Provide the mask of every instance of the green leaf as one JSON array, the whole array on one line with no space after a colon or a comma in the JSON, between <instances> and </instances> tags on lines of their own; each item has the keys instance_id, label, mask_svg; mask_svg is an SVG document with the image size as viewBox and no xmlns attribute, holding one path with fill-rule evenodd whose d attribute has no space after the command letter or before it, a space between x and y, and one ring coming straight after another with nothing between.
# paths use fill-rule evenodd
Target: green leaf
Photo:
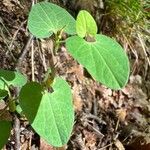
<instances>
[{"instance_id":1,"label":"green leaf","mask_svg":"<svg viewBox=\"0 0 150 150\"><path fill-rule=\"evenodd\" d=\"M8 91L6 90L4 90L0 89L0 100L4 98L8 95Z\"/></svg>"},{"instance_id":2,"label":"green leaf","mask_svg":"<svg viewBox=\"0 0 150 150\"><path fill-rule=\"evenodd\" d=\"M62 145L66 144L69 139L73 127L74 117L74 113L73 109L72 100L71 90L69 86L66 81L65 81L60 78L56 78L53 83L52 87L53 89L53 93L49 93L45 91L42 92L42 86L36 82L32 82L27 84L21 89L20 96L20 105L24 113L34 129L38 134L50 144L57 147L61 147Z\"/></svg>"},{"instance_id":3,"label":"green leaf","mask_svg":"<svg viewBox=\"0 0 150 150\"><path fill-rule=\"evenodd\" d=\"M27 78L23 75L20 73L16 71L11 71L0 69L0 89L6 89L7 91L7 86L10 86L11 85L15 87L20 87L24 85L25 85L26 81L27 83Z\"/></svg>"},{"instance_id":4,"label":"green leaf","mask_svg":"<svg viewBox=\"0 0 150 150\"><path fill-rule=\"evenodd\" d=\"M38 38L45 38L50 37L54 32L55 34L59 31L63 29L65 30L63 31L69 34L74 34L76 33L75 28L75 19L64 9L54 4L47 2L41 2L36 4L32 7L32 8L29 14L28 23L28 27L31 33Z\"/></svg>"},{"instance_id":5,"label":"green leaf","mask_svg":"<svg viewBox=\"0 0 150 150\"><path fill-rule=\"evenodd\" d=\"M0 121L0 149L2 149L7 142L10 135L11 129L11 122L9 121Z\"/></svg>"},{"instance_id":6,"label":"green leaf","mask_svg":"<svg viewBox=\"0 0 150 150\"><path fill-rule=\"evenodd\" d=\"M88 42L81 38L77 36L70 37L66 42L66 46L71 55L80 63L87 69L94 79L113 89L119 89L123 87L124 87L127 82L129 74L129 63L128 58L121 46L115 41L108 37L103 35L96 35L96 41L94 42Z\"/></svg>"},{"instance_id":7,"label":"green leaf","mask_svg":"<svg viewBox=\"0 0 150 150\"><path fill-rule=\"evenodd\" d=\"M16 112L22 117L24 116L22 109L19 104L18 106L17 104L16 108Z\"/></svg>"},{"instance_id":8,"label":"green leaf","mask_svg":"<svg viewBox=\"0 0 150 150\"><path fill-rule=\"evenodd\" d=\"M80 11L77 17L76 24L76 31L79 37L80 36L82 38L88 35L91 36L95 36L97 33L97 27L96 23L94 19L90 14L90 13L84 10Z\"/></svg>"}]
</instances>

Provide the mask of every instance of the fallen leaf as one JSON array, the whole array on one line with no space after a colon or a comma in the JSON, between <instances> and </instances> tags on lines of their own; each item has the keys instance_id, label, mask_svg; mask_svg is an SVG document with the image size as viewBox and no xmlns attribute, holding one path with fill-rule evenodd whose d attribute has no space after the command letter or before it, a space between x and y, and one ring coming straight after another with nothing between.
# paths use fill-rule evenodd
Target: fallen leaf
<instances>
[{"instance_id":1,"label":"fallen leaf","mask_svg":"<svg viewBox=\"0 0 150 150\"><path fill-rule=\"evenodd\" d=\"M125 150L125 149L122 143L118 140L116 140L114 144L115 144L115 145L118 149L119 150Z\"/></svg>"},{"instance_id":2,"label":"fallen leaf","mask_svg":"<svg viewBox=\"0 0 150 150\"><path fill-rule=\"evenodd\" d=\"M48 144L46 143L48 142L44 142L46 141L41 138L40 141L40 150L55 150L55 148L54 148Z\"/></svg>"},{"instance_id":3,"label":"fallen leaf","mask_svg":"<svg viewBox=\"0 0 150 150\"><path fill-rule=\"evenodd\" d=\"M127 114L126 111L126 109L122 108L116 110L116 114L119 120L119 121L124 122Z\"/></svg>"},{"instance_id":4,"label":"fallen leaf","mask_svg":"<svg viewBox=\"0 0 150 150\"><path fill-rule=\"evenodd\" d=\"M83 131L86 141L86 147L93 150L96 148L96 144L97 138L96 134L95 134L92 132L90 132L86 130Z\"/></svg>"},{"instance_id":5,"label":"fallen leaf","mask_svg":"<svg viewBox=\"0 0 150 150\"><path fill-rule=\"evenodd\" d=\"M79 86L75 83L73 87L73 102L75 111L78 112L82 111L83 103L83 102L80 96L79 95Z\"/></svg>"}]
</instances>

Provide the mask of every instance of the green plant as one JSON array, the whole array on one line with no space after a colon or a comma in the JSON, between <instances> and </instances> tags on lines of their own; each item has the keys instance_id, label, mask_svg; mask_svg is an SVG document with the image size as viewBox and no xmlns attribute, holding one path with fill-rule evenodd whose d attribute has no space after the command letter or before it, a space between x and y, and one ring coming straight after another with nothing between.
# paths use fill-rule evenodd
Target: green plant
<instances>
[{"instance_id":1,"label":"green plant","mask_svg":"<svg viewBox=\"0 0 150 150\"><path fill-rule=\"evenodd\" d=\"M5 100L6 104L5 108L1 111L0 112L0 145L0 150L6 143L10 135L11 127L11 119L4 116L6 110L9 106L9 111L11 112L15 112L16 101L12 94L11 93L11 88L14 87L21 87L26 84L27 80L27 78L20 73L16 71L11 71L0 69L0 101Z\"/></svg>"},{"instance_id":2,"label":"green plant","mask_svg":"<svg viewBox=\"0 0 150 150\"><path fill-rule=\"evenodd\" d=\"M118 36L122 37L122 35L127 36L128 41L129 40L134 38L134 36L137 37L136 33L138 33L142 34L142 30L149 30L149 18L148 20L149 14L147 10L150 6L148 1L144 0L122 0L109 0L111 1L106 1L106 11L105 20L109 19L109 21L112 20L114 29L112 30L116 31L114 33L115 36L120 35Z\"/></svg>"},{"instance_id":3,"label":"green plant","mask_svg":"<svg viewBox=\"0 0 150 150\"><path fill-rule=\"evenodd\" d=\"M80 11L75 22L74 19L67 11L60 7L51 3L45 2L40 2L33 6L29 15L28 24L29 31L37 38L53 38L54 45L52 49L50 49L51 55L50 68L47 72L45 78L42 83L34 82L27 82L27 79L20 73L12 71L0 70L0 95L1 99L7 96L6 102L9 104L10 111L15 112L16 106L15 98L11 97L10 86L16 87L20 86L21 90L19 94L19 104L23 112L33 128L36 132L50 144L56 147L60 147L65 144L66 144L70 137L74 122L74 115L71 92L71 88L66 81L56 75L54 58L60 45L63 31L64 32L72 36L65 41L68 52L81 64L87 69L94 79L115 90L121 89L127 82L129 74L129 64L127 56L120 45L114 40L104 35L97 34L97 26L92 16L85 10ZM4 135L0 134L0 149L5 144L10 132L11 121L0 121L0 130L1 128Z\"/></svg>"}]
</instances>

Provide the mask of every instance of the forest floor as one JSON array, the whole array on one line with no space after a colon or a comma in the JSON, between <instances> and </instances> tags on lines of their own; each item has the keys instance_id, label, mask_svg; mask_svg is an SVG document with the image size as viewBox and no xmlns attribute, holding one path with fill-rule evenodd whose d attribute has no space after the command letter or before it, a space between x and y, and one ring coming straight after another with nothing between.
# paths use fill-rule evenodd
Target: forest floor
<instances>
[{"instance_id":1,"label":"forest floor","mask_svg":"<svg viewBox=\"0 0 150 150\"><path fill-rule=\"evenodd\" d=\"M57 55L57 71L58 75L66 79L72 88L74 106L75 110L75 123L71 138L65 147L69 150L126 150L150 150L150 67L148 62L149 58L142 52L144 56L142 57L138 55L143 49L139 46L138 42L134 42L132 46L137 50L135 56L132 51L127 48L127 51L131 65L131 71L130 78L126 87L119 91L112 90L94 81L84 68L75 61L67 52L64 45L61 46ZM17 0L1 0L0 3L0 68L8 69L12 70L17 69L28 76L28 80L42 81L44 70L48 68L47 63L46 49L50 43L48 39L39 42L38 40L32 38L27 29L27 19L31 6L31 1L24 1L21 3ZM54 148L46 144L32 129L27 120L20 119L18 132L20 132L20 149L25 150L29 149L53 150ZM15 135L15 130L13 130L7 144L4 149L12 150L15 149L16 140ZM122 46L126 48L126 45ZM0 109L2 107L0 103ZM64 147L59 149L65 149Z\"/></svg>"}]
</instances>

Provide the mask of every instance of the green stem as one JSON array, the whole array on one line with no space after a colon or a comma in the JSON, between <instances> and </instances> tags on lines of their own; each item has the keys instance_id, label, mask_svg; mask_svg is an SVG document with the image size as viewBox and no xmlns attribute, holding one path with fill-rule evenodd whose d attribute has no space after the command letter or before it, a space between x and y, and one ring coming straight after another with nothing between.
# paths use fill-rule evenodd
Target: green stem
<instances>
[{"instance_id":1,"label":"green stem","mask_svg":"<svg viewBox=\"0 0 150 150\"><path fill-rule=\"evenodd\" d=\"M46 88L50 88L52 83L53 83L53 81L56 75L55 61L54 61L56 53L55 55L56 50L55 52L56 45L54 45L52 49L49 50L48 57L50 68L50 70L48 70L45 76L44 82L44 86L46 86ZM56 44L55 42L54 44Z\"/></svg>"},{"instance_id":2,"label":"green stem","mask_svg":"<svg viewBox=\"0 0 150 150\"><path fill-rule=\"evenodd\" d=\"M59 33L55 34L55 36L53 41L53 45L52 49L49 49L48 57L49 61L50 69L51 69L50 71L48 70L46 74L47 74L44 79L44 86L46 86L46 88L50 88L52 83L53 83L54 79L56 75L56 64L55 66L56 62L55 63L56 56L55 58L58 49L61 43L63 43L66 41L60 41L61 39L62 34L63 30L63 28Z\"/></svg>"},{"instance_id":3,"label":"green stem","mask_svg":"<svg viewBox=\"0 0 150 150\"><path fill-rule=\"evenodd\" d=\"M66 41L66 40L60 40L55 43L60 44L67 42Z\"/></svg>"}]
</instances>

